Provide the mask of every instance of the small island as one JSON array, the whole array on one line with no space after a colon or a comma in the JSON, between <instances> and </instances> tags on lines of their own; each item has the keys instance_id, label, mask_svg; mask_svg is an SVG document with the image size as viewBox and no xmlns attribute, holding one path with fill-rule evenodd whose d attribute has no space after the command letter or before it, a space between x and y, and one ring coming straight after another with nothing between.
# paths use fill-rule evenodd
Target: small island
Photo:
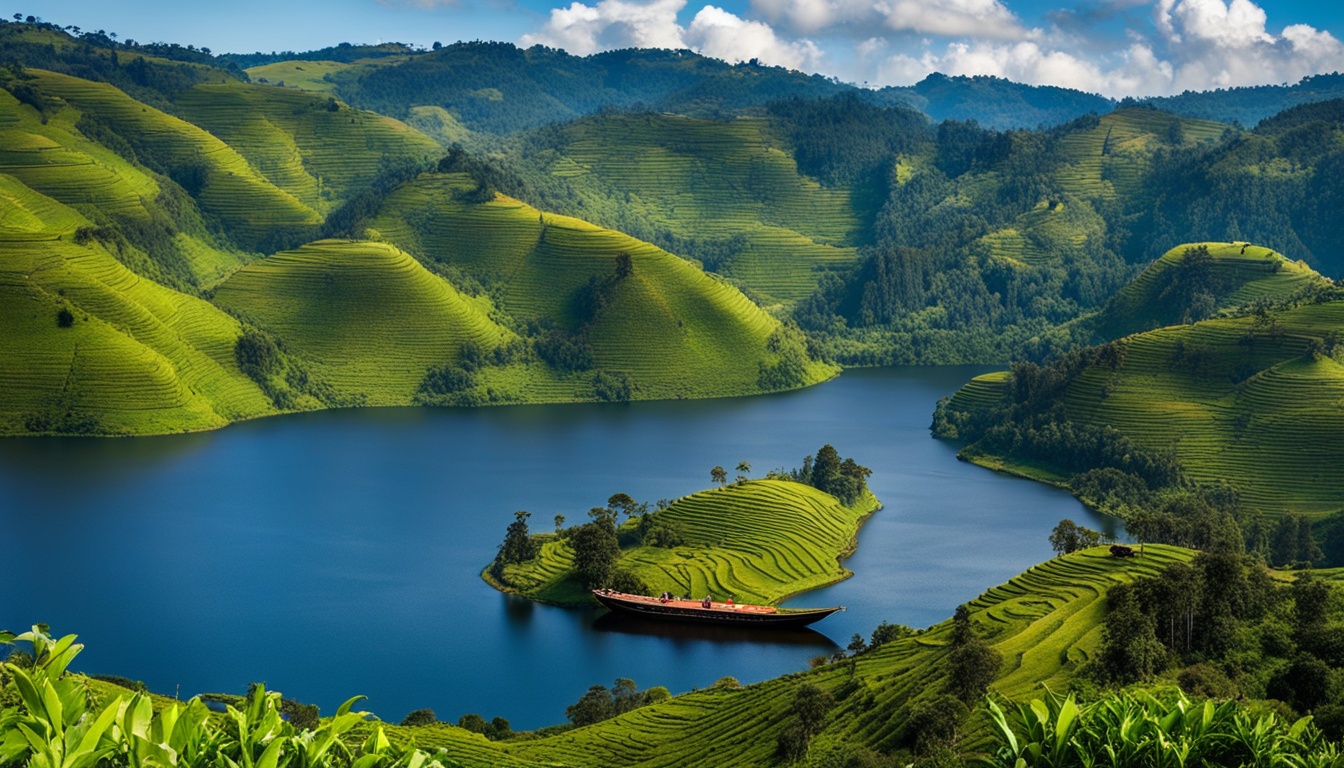
<instances>
[{"instance_id":1,"label":"small island","mask_svg":"<svg viewBox=\"0 0 1344 768\"><path fill-rule=\"evenodd\" d=\"M497 557L481 576L497 589L547 603L570 606L591 604L591 589L610 587L623 592L652 595L664 592L698 598L707 594L744 603L776 604L791 596L835 583L852 575L841 563L854 550L859 526L882 505L866 486L870 471L826 445L797 470L770 472L765 479L748 479L749 463L739 464L736 482L728 482L725 470L716 466L711 474L719 486L649 508L623 493L614 494L605 506L589 510L590 522L563 528L564 516L557 516L555 533L530 534L527 526L528 512L516 512Z\"/></svg>"}]
</instances>

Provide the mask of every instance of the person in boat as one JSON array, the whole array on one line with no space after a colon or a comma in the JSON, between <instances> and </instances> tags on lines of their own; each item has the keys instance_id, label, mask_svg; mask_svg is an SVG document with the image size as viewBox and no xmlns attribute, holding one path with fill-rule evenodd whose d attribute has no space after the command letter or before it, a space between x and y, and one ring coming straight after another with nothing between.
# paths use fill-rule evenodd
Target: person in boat
<instances>
[{"instance_id":1,"label":"person in boat","mask_svg":"<svg viewBox=\"0 0 1344 768\"><path fill-rule=\"evenodd\" d=\"M701 607L705 609L711 608L712 602L711 595L707 594L701 602Z\"/></svg>"}]
</instances>

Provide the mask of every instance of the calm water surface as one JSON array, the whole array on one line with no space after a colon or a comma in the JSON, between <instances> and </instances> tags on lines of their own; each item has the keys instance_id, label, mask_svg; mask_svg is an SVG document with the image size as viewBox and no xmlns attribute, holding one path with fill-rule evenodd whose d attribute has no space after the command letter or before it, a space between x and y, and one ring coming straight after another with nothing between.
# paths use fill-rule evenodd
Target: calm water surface
<instances>
[{"instance_id":1,"label":"calm water surface","mask_svg":"<svg viewBox=\"0 0 1344 768\"><path fill-rule=\"evenodd\" d=\"M18 629L43 620L58 633L76 632L87 646L76 667L145 680L158 693L241 692L254 680L330 712L349 695L366 693L365 707L393 721L422 706L451 721L468 712L507 717L519 729L555 723L589 686L623 677L681 692L730 675L749 683L805 668L809 657L830 652L885 620L920 627L944 620L957 605L1051 555L1045 536L1063 516L1104 527L1066 493L957 462L954 447L928 437L932 405L981 369L960 368L859 370L805 391L749 399L480 409L373 409L317 413L249 422L209 434L121 440L0 440L0 542L7 586L0 593L0 627ZM812 631L773 636L612 622L597 611L563 610L503 596L479 580L516 509L530 510L534 529L546 529L557 512L576 522L618 490L652 502L708 487L710 467L750 461L754 472L794 466L827 441L872 469L871 487L886 506L862 530L850 580L794 599L790 605L847 605Z\"/></svg>"}]
</instances>

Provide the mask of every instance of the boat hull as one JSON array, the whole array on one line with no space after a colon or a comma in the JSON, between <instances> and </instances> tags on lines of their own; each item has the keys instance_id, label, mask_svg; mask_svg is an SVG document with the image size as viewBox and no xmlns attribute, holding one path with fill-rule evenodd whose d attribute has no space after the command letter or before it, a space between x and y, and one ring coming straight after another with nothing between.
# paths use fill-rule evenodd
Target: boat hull
<instances>
[{"instance_id":1,"label":"boat hull","mask_svg":"<svg viewBox=\"0 0 1344 768\"><path fill-rule=\"evenodd\" d=\"M805 627L844 608L840 607L795 610L765 609L754 606L727 606L719 603L708 609L683 601L660 602L656 599L613 593L593 592L594 596L601 604L615 612L655 620L725 626L784 629Z\"/></svg>"}]
</instances>

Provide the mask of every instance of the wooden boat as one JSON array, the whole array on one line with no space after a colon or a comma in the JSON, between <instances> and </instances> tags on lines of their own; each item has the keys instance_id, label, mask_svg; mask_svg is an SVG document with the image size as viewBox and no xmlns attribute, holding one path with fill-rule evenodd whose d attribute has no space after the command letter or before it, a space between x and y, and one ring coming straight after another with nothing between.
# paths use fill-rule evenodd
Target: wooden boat
<instances>
[{"instance_id":1,"label":"wooden boat","mask_svg":"<svg viewBox=\"0 0 1344 768\"><path fill-rule=\"evenodd\" d=\"M813 609L786 609L769 606L713 602L706 608L702 601L641 596L605 590L593 590L594 597L603 605L613 611L650 619L708 624L770 628L797 628L809 625L843 609L842 606Z\"/></svg>"}]
</instances>

